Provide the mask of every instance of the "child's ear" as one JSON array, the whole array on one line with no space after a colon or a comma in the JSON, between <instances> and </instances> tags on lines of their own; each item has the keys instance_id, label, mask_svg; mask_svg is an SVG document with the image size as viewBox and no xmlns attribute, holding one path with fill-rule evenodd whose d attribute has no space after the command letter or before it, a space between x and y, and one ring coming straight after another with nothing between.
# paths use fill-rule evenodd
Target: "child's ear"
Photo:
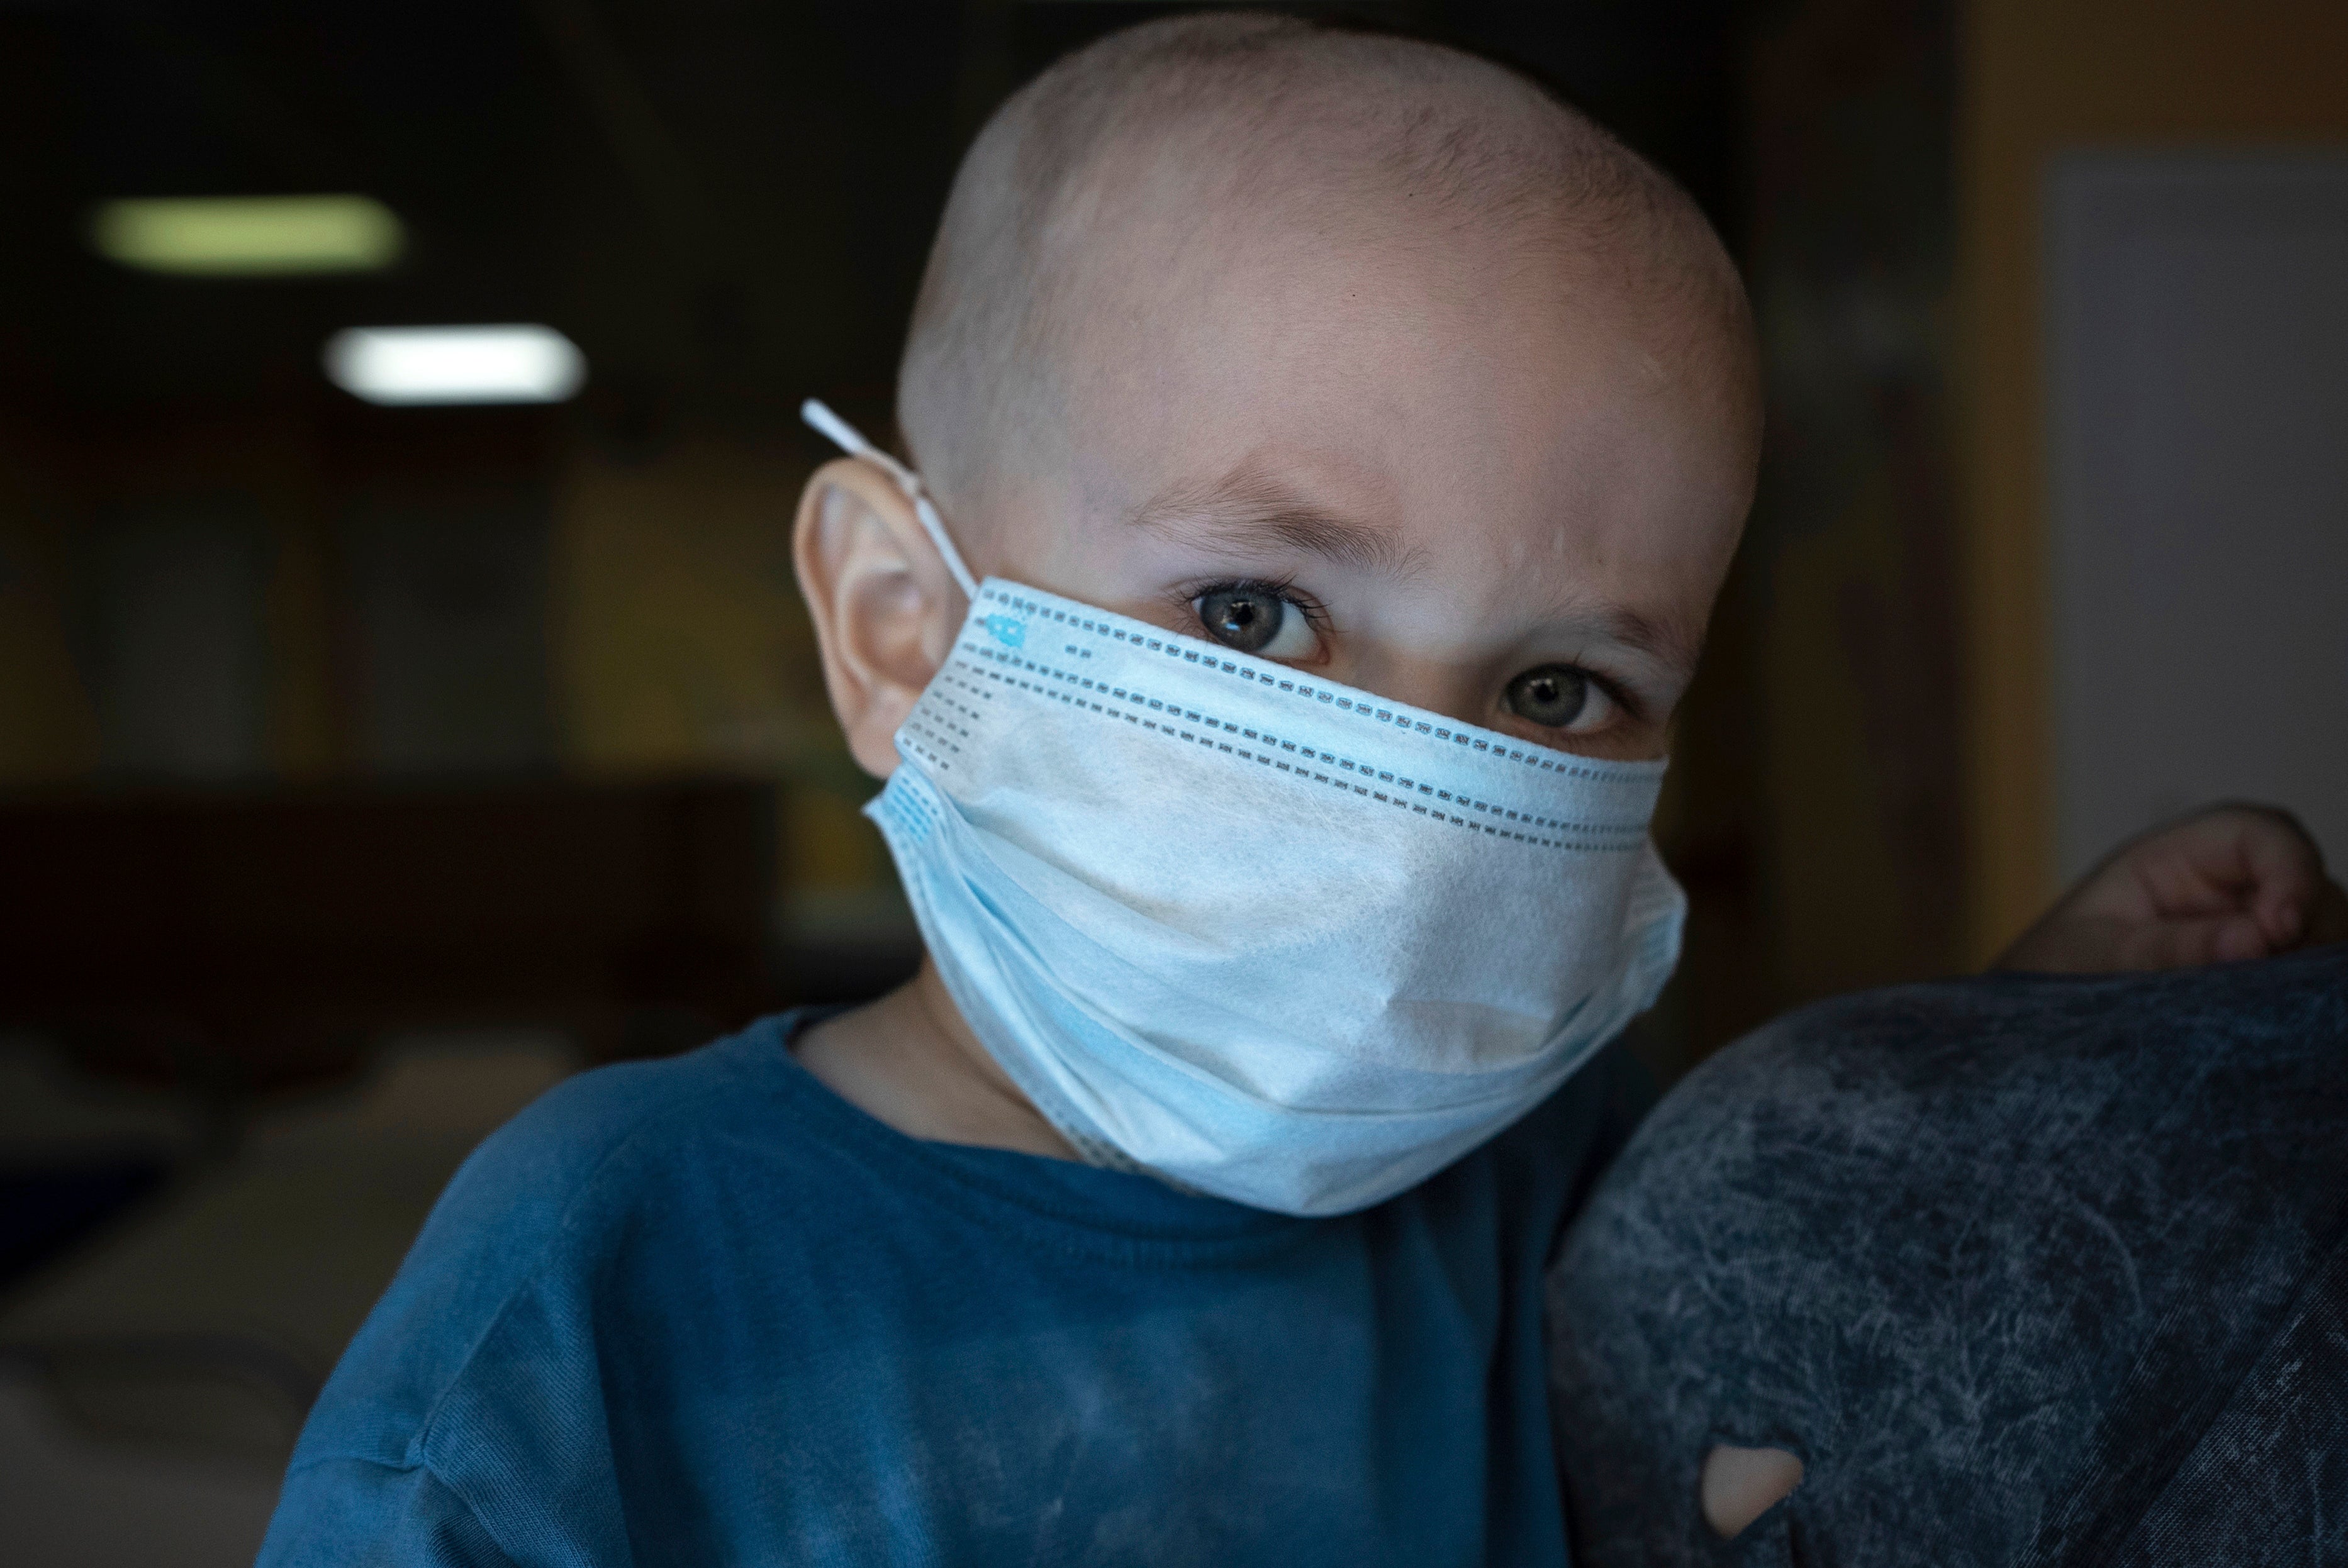
<instances>
[{"instance_id":1,"label":"child's ear","mask_svg":"<svg viewBox=\"0 0 2348 1568\"><path fill-rule=\"evenodd\" d=\"M941 664L965 610L961 594L904 495L880 467L858 458L830 461L810 477L801 498L794 530L794 563L818 639L829 698L857 763L875 777L887 778L899 764L892 735Z\"/></svg>"}]
</instances>

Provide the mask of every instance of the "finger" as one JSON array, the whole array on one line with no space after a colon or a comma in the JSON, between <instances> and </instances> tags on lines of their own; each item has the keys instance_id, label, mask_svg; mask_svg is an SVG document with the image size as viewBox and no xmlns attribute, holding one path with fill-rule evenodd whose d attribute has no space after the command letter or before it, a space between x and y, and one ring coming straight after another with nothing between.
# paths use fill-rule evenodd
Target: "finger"
<instances>
[{"instance_id":1,"label":"finger","mask_svg":"<svg viewBox=\"0 0 2348 1568\"><path fill-rule=\"evenodd\" d=\"M2165 920L2130 929L2118 939L2116 969L2157 970L2252 960L2271 956L2276 950L2258 920L2248 913Z\"/></svg>"},{"instance_id":2,"label":"finger","mask_svg":"<svg viewBox=\"0 0 2348 1568\"><path fill-rule=\"evenodd\" d=\"M2230 805L2210 809L2148 835L2141 872L2155 908L2167 917L2212 917L2245 909L2256 918L2269 943L2278 948L2295 945L2323 884L2322 858L2310 836L2289 814L2265 806Z\"/></svg>"},{"instance_id":3,"label":"finger","mask_svg":"<svg viewBox=\"0 0 2348 1568\"><path fill-rule=\"evenodd\" d=\"M2312 837L2292 815L2278 810L2263 809L2247 814L2243 828L2243 852L2255 881L2250 907L2273 950L2288 950L2304 939L2309 922L2327 886L2322 853Z\"/></svg>"}]
</instances>

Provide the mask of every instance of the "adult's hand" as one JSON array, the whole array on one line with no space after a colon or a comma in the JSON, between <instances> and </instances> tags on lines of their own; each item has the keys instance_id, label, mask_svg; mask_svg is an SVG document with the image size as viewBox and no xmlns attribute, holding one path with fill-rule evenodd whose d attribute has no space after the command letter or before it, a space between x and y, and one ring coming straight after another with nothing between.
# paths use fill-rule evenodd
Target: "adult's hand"
<instances>
[{"instance_id":1,"label":"adult's hand","mask_svg":"<svg viewBox=\"0 0 2348 1568\"><path fill-rule=\"evenodd\" d=\"M2211 806L2147 833L2125 844L2089 873L1996 961L1993 968L2075 973L2167 969L2268 958L2304 947L2348 939L2348 892L2327 876L2319 848L2295 818L2277 808L2240 804Z\"/></svg>"}]
</instances>

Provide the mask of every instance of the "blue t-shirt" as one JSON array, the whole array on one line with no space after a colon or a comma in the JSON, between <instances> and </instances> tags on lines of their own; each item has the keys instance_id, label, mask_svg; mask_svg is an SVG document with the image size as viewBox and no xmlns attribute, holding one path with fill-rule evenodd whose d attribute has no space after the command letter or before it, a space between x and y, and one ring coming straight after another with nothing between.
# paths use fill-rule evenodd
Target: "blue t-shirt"
<instances>
[{"instance_id":1,"label":"blue t-shirt","mask_svg":"<svg viewBox=\"0 0 2348 1568\"><path fill-rule=\"evenodd\" d=\"M1622 1139L1627 1063L1612 1050L1511 1130L1411 1192L1354 1216L1298 1220L1172 1189L1151 1178L1019 1153L912 1140L822 1088L788 1052L801 1015L772 1020L686 1057L591 1071L555 1089L481 1146L455 1178L390 1288L344 1358L302 1436L261 1561L263 1568L366 1564L1563 1564L1566 1553L1539 1342L1540 1272L1565 1215Z\"/></svg>"}]
</instances>

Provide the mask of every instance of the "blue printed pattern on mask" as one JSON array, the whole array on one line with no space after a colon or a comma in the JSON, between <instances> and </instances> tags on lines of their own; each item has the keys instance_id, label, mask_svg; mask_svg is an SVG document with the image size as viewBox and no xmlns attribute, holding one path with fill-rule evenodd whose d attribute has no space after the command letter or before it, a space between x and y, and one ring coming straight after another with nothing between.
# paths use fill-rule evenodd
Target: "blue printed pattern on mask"
<instances>
[{"instance_id":1,"label":"blue printed pattern on mask","mask_svg":"<svg viewBox=\"0 0 2348 1568\"><path fill-rule=\"evenodd\" d=\"M901 726L898 738L899 747L911 752L932 769L950 769L952 757L971 736L970 725L982 720L981 710L973 703L991 700L991 694L960 673L964 667L958 659L934 678L931 687Z\"/></svg>"},{"instance_id":2,"label":"blue printed pattern on mask","mask_svg":"<svg viewBox=\"0 0 2348 1568\"><path fill-rule=\"evenodd\" d=\"M1184 742L1215 749L1311 782L1493 837L1548 849L1605 853L1634 853L1645 844L1646 816L1618 823L1571 820L1501 804L1468 790L1433 782L1162 699L1024 651L1025 632L1006 637L1001 612L977 613L973 617L1003 648L966 636L931 689L943 713L911 715L900 738L928 765L943 773L968 733L951 723L951 711L976 720L967 698L986 695L972 678L1006 684ZM1177 659L1200 670L1251 683L1257 698L1275 691L1321 714L1344 713L1355 720L1464 746L1561 778L1612 779L1638 776L1639 765L1612 764L1515 745L1499 736L1378 702L1363 693L1298 679L1283 666L1253 664L1179 639L1080 616L1004 592L990 581L979 596L1083 634ZM1072 642L1063 651L1081 662L1093 655Z\"/></svg>"},{"instance_id":3,"label":"blue printed pattern on mask","mask_svg":"<svg viewBox=\"0 0 2348 1568\"><path fill-rule=\"evenodd\" d=\"M1653 764L1604 763L1510 742L1508 737L1378 701L1369 694L1334 684L1323 686L1295 676L1288 668L1170 634L1151 635L1142 628L1088 619L1007 592L991 580L981 589L981 602L996 601L1095 637L1125 643L1281 692L1379 724L1421 734L1523 764L1537 771L1582 778L1620 778L1640 773ZM1073 644L1068 651L1087 657ZM1004 616L986 617L988 626Z\"/></svg>"}]
</instances>

